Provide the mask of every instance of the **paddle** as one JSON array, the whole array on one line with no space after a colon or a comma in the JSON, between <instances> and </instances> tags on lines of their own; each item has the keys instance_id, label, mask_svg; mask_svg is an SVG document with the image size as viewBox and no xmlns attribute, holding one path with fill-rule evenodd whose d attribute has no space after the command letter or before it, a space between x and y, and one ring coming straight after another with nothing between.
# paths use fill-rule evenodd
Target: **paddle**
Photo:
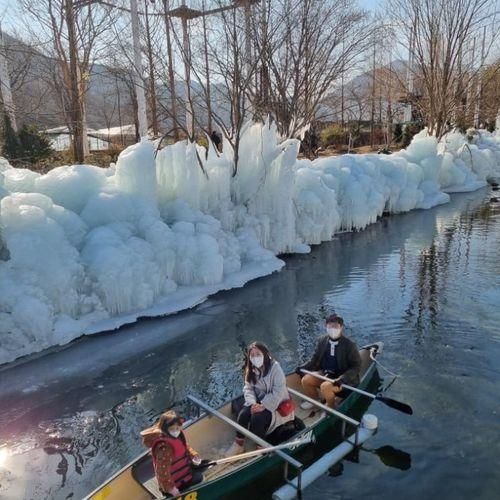
<instances>
[{"instance_id":1,"label":"paddle","mask_svg":"<svg viewBox=\"0 0 500 500\"><path fill-rule=\"evenodd\" d=\"M413 411L410 405L390 398L378 395L373 394L351 386L339 381L339 384L344 388L371 398L381 402L394 409L407 414L412 415ZM333 382L333 380L326 377L317 373L313 372L303 369L301 369L302 372L323 380Z\"/></svg>"},{"instance_id":2,"label":"paddle","mask_svg":"<svg viewBox=\"0 0 500 500\"><path fill-rule=\"evenodd\" d=\"M396 468L400 470L407 470L411 468L411 455L408 453L401 450L395 448L389 445L385 445L376 449L369 449L361 448L365 451L368 451L377 455L380 459L386 466Z\"/></svg>"},{"instance_id":3,"label":"paddle","mask_svg":"<svg viewBox=\"0 0 500 500\"><path fill-rule=\"evenodd\" d=\"M253 457L258 456L283 449L291 448L314 442L315 438L311 430L302 438L289 442L274 446L258 449L244 453L212 461L202 460L201 464L193 467L197 469L204 469L212 466Z\"/></svg>"}]
</instances>

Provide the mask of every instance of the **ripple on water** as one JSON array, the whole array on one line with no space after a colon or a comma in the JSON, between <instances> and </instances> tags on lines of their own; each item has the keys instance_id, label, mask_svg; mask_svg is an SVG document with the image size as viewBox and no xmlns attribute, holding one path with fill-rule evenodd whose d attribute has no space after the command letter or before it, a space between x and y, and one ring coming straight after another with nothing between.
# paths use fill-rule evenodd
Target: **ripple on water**
<instances>
[{"instance_id":1,"label":"ripple on water","mask_svg":"<svg viewBox=\"0 0 500 500\"><path fill-rule=\"evenodd\" d=\"M390 469L373 454L361 454L361 466L346 462L344 473L337 478L322 477L306 492L305 499L358 498L485 498L496 498L489 493L500 491L496 464L500 453L498 430L500 375L498 360L500 356L500 207L490 207L478 193L454 196L450 204L428 211L418 211L387 219L358 233L341 235L335 241L315 248L309 256L290 257L286 270L226 294L219 294L196 313L208 319L201 329L195 325L178 340L155 344L154 356L132 353L129 358L118 361L101 376L92 378L91 367L67 386L63 378L44 390L36 378L26 384L26 393L0 405L0 425L8 427L15 453L6 490L9 494L26 485L26 492L12 498L50 498L81 497L143 450L137 432L153 421L161 411L193 391L214 406L241 389L242 348L252 339L264 339L287 370L311 354L318 336L324 331L324 316L334 311L345 317L348 334L360 345L381 339L386 347L380 362L400 375L387 395L411 404L415 413L411 418L375 402L371 408L381 419L380 431L369 444L374 448L391 445L412 455L412 467L406 471ZM65 364L65 351L55 354L50 363ZM96 345L97 339L87 339L79 345ZM132 328L148 328L149 323L139 324ZM382 372L387 385L393 378Z\"/></svg>"}]
</instances>

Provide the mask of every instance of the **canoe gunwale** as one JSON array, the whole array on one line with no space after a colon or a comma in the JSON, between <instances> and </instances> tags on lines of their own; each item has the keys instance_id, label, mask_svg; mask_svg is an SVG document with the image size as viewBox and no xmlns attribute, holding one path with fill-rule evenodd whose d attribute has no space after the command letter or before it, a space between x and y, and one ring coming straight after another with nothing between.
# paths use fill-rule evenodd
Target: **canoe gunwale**
<instances>
[{"instance_id":1,"label":"canoe gunwale","mask_svg":"<svg viewBox=\"0 0 500 500\"><path fill-rule=\"evenodd\" d=\"M182 492L183 497L195 491L200 492L239 473L246 471L251 467L261 467L265 469L262 473L280 463L284 464L285 468L287 463L275 453L270 453L249 459L239 467L232 469L213 478L196 485ZM140 487L146 492L151 495L148 489L134 476L134 469L150 455L150 450L145 450L86 496L83 500L90 500L113 481L130 469L131 475ZM317 430L318 426L338 421L340 417L330 414L325 414L309 425L292 436L290 440L299 439L309 432ZM358 387L366 387L372 378L376 369L376 362L371 359L360 380ZM349 396L336 409L340 411L346 407L351 407L362 396L352 391ZM205 418L213 416L203 411L194 418L187 421L184 428L188 428ZM383 342L376 342L359 348L360 351L375 348L375 358L383 349ZM298 446L293 449L293 456L307 447L314 446L313 442ZM219 410L234 401L239 395L218 406ZM342 435L345 435L346 424L343 420L342 429ZM286 376L293 375L293 371Z\"/></svg>"}]
</instances>

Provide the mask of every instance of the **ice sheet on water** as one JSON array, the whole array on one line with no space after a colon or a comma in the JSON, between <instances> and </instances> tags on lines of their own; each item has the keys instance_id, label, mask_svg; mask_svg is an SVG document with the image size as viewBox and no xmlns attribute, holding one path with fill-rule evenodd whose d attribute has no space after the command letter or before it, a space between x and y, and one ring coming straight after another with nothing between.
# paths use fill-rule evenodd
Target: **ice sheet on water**
<instances>
[{"instance_id":1,"label":"ice sheet on water","mask_svg":"<svg viewBox=\"0 0 500 500\"><path fill-rule=\"evenodd\" d=\"M487 179L500 176L500 137L484 131L469 131L467 136L451 132L439 142L422 130L407 149L392 155L347 155L310 161L297 159L299 144L297 140L281 140L274 123L248 123L243 131L237 166L231 143L225 138L223 153L183 141L163 148L154 159L155 145L145 141L126 149L108 170L88 165L60 166L43 175L24 169L12 168L5 159L0 159L0 200L1 246L8 248L0 260L0 364L53 345L65 343L85 333L113 328L142 316L167 313L193 306L216 291L244 285L247 281L279 270L284 264L276 255L288 252L308 252L311 245L330 240L339 229L362 229L375 221L385 211L396 213L448 202L448 192L471 190L484 186Z\"/></svg>"}]
</instances>

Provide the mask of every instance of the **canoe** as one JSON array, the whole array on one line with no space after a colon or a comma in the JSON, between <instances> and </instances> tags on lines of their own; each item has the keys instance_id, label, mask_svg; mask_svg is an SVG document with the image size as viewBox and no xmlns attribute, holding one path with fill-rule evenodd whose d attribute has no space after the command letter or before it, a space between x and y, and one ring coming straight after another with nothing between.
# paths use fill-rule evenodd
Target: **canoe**
<instances>
[{"instance_id":1,"label":"canoe","mask_svg":"<svg viewBox=\"0 0 500 500\"><path fill-rule=\"evenodd\" d=\"M235 493L241 499L241 492L251 483L254 488L258 478L258 484L266 484L267 478L276 485L276 479L282 483L298 474L297 463L301 466L307 463L311 463L337 443L342 441L339 430L340 424L342 434L355 427L338 416L320 409L301 410L299 396L293 396L296 407L295 415L303 422L305 427L294 434L289 441L294 441L312 432L316 442L284 450L286 457L280 452L260 455L243 460L214 466L204 471L204 481L185 491L178 498L184 500L220 500L226 498L234 498ZM147 450L112 476L87 496L84 500L148 500L165 498L158 488L153 468L151 455ZM204 412L196 418L185 423L184 430L188 443L204 458L214 459L223 457L225 451L234 440L235 430L224 419L235 420L230 401L213 411L207 405L203 405ZM384 344L380 342L360 348L360 353L362 361L361 378L358 388L365 390L378 381L376 365L373 359L381 353ZM336 407L337 412L347 415L352 414L361 403L366 410L370 401L358 393L353 392ZM296 373L287 374L287 384L290 389L302 394L300 378ZM246 442L246 451L256 448L248 438ZM265 496L261 490L259 497ZM266 489L270 496L271 489Z\"/></svg>"}]
</instances>

